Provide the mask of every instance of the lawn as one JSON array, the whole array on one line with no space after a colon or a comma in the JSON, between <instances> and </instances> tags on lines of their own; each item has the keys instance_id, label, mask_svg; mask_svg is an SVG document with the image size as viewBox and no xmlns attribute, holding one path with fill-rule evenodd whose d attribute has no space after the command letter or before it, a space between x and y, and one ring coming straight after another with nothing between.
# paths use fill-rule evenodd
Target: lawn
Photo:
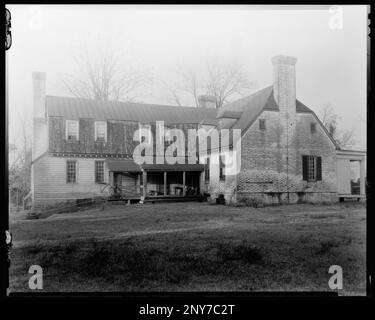
<instances>
[{"instance_id":1,"label":"lawn","mask_svg":"<svg viewBox=\"0 0 375 320\"><path fill-rule=\"evenodd\" d=\"M28 220L22 215L11 217L11 231L13 235L13 246L11 251L10 292L31 291L28 287L28 270L31 265L40 265L43 269L43 291L70 291L277 291L329 291L328 282L330 275L327 271L331 265L340 265L343 269L343 289L338 292L342 295L365 295L366 209L363 203L348 203L322 206L306 204L257 208L224 206L205 203L166 203L162 204L132 205L126 206L113 205L69 213L51 215L43 219Z\"/></svg>"}]
</instances>

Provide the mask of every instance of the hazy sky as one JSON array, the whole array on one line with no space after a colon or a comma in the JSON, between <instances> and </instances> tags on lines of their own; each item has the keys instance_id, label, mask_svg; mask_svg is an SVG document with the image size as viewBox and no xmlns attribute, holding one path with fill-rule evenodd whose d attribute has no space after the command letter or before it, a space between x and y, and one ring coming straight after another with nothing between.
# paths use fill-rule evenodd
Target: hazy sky
<instances>
[{"instance_id":1,"label":"hazy sky","mask_svg":"<svg viewBox=\"0 0 375 320\"><path fill-rule=\"evenodd\" d=\"M216 56L220 61L241 63L251 79L258 84L258 90L272 84L272 70L271 57L277 54L297 56L297 98L318 113L323 106L330 103L341 117L340 128L354 129L359 150L365 148L366 138L367 6L342 6L342 21L339 10L329 11L330 7L303 7L284 9L244 6L189 6L73 6L38 6L8 5L12 15L12 28L13 44L8 52L9 82L9 139L13 142L19 131L18 118L23 117L31 121L32 99L31 71L43 71L47 73L47 94L67 96L60 80L66 75L75 73L74 59L83 49L94 55L108 46L124 55L124 62L147 69L153 78L173 84L175 71L181 68L198 68L203 59ZM173 104L171 97L159 85L145 88L143 102Z\"/></svg>"}]
</instances>

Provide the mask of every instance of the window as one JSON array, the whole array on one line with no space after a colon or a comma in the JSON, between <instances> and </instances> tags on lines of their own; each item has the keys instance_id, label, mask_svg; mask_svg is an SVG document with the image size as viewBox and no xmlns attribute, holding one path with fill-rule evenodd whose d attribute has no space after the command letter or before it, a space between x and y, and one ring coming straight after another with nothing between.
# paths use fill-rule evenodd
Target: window
<instances>
[{"instance_id":1,"label":"window","mask_svg":"<svg viewBox=\"0 0 375 320\"><path fill-rule=\"evenodd\" d=\"M104 183L104 161L95 161L95 182L98 183Z\"/></svg>"},{"instance_id":2,"label":"window","mask_svg":"<svg viewBox=\"0 0 375 320\"><path fill-rule=\"evenodd\" d=\"M225 176L224 172L225 164L224 165L225 161L225 160L224 156L221 156L220 158L219 173L219 177L220 181L225 181Z\"/></svg>"},{"instance_id":3,"label":"window","mask_svg":"<svg viewBox=\"0 0 375 320\"><path fill-rule=\"evenodd\" d=\"M311 123L310 125L310 129L312 134L316 132L316 123Z\"/></svg>"},{"instance_id":4,"label":"window","mask_svg":"<svg viewBox=\"0 0 375 320\"><path fill-rule=\"evenodd\" d=\"M76 181L76 161L67 160L67 183L75 183Z\"/></svg>"},{"instance_id":5,"label":"window","mask_svg":"<svg viewBox=\"0 0 375 320\"><path fill-rule=\"evenodd\" d=\"M71 141L75 141L79 140L79 121L77 120L67 120L66 123L66 140Z\"/></svg>"},{"instance_id":6,"label":"window","mask_svg":"<svg viewBox=\"0 0 375 320\"><path fill-rule=\"evenodd\" d=\"M205 182L208 183L210 178L210 158L206 158L205 163Z\"/></svg>"},{"instance_id":7,"label":"window","mask_svg":"<svg viewBox=\"0 0 375 320\"><path fill-rule=\"evenodd\" d=\"M266 128L266 120L264 119L259 119L259 129L261 130L265 130Z\"/></svg>"},{"instance_id":8,"label":"window","mask_svg":"<svg viewBox=\"0 0 375 320\"><path fill-rule=\"evenodd\" d=\"M322 164L321 157L313 156L304 156L302 157L303 167L303 180L305 180L309 182L318 181L322 180Z\"/></svg>"},{"instance_id":9,"label":"window","mask_svg":"<svg viewBox=\"0 0 375 320\"><path fill-rule=\"evenodd\" d=\"M96 121L95 124L95 141L99 141L103 142L107 141L107 123L104 121Z\"/></svg>"}]
</instances>

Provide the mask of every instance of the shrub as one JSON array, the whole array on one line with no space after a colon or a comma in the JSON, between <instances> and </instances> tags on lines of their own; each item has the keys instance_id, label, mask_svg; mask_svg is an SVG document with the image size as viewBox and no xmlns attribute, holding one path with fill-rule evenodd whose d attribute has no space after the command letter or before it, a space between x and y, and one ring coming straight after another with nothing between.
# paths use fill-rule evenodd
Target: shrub
<instances>
[{"instance_id":1,"label":"shrub","mask_svg":"<svg viewBox=\"0 0 375 320\"><path fill-rule=\"evenodd\" d=\"M242 196L238 198L237 203L238 201L239 206L247 206L257 208L264 205L264 202L262 197L256 196Z\"/></svg>"}]
</instances>

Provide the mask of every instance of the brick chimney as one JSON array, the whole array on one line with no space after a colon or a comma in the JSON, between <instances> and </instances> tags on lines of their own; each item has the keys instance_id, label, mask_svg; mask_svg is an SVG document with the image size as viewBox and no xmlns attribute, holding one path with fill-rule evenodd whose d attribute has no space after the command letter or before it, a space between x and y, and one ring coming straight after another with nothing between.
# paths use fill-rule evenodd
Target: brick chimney
<instances>
[{"instance_id":1,"label":"brick chimney","mask_svg":"<svg viewBox=\"0 0 375 320\"><path fill-rule=\"evenodd\" d=\"M34 160L44 153L48 148L47 144L48 142L47 122L46 113L46 74L42 72L32 72L33 88L33 127L32 160Z\"/></svg>"},{"instance_id":2,"label":"brick chimney","mask_svg":"<svg viewBox=\"0 0 375 320\"><path fill-rule=\"evenodd\" d=\"M46 74L42 72L34 72L32 73L33 85L33 117L36 118L45 118L45 111L46 113L45 105L45 101Z\"/></svg>"},{"instance_id":3,"label":"brick chimney","mask_svg":"<svg viewBox=\"0 0 375 320\"><path fill-rule=\"evenodd\" d=\"M296 112L296 78L295 65L297 61L297 58L289 56L277 55L272 58L273 70L273 92L275 100L279 107L281 113L287 114L292 117Z\"/></svg>"},{"instance_id":4,"label":"brick chimney","mask_svg":"<svg viewBox=\"0 0 375 320\"><path fill-rule=\"evenodd\" d=\"M216 101L215 97L206 95L202 95L198 96L199 107L202 108L216 108Z\"/></svg>"}]
</instances>

